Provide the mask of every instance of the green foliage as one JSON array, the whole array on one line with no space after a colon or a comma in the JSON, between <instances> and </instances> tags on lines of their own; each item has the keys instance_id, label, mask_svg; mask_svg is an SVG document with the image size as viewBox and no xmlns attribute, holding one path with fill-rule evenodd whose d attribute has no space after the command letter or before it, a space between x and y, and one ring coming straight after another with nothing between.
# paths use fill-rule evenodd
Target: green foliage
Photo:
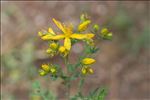
<instances>
[{"instance_id":1,"label":"green foliage","mask_svg":"<svg viewBox=\"0 0 150 100\"><path fill-rule=\"evenodd\" d=\"M31 98L33 98L30 100L36 100L38 98L39 98L38 100L57 100L56 96L50 91L49 91L42 89L40 83L37 81L36 81L32 84L32 88L34 92L31 94ZM70 100L105 100L105 98L107 94L107 92L105 88L98 88L94 90L95 91L90 92L88 96L84 96L80 93L70 98ZM81 80L79 85L80 85L79 87L81 88L84 83L84 79Z\"/></svg>"},{"instance_id":2,"label":"green foliage","mask_svg":"<svg viewBox=\"0 0 150 100\"><path fill-rule=\"evenodd\" d=\"M60 42L56 42L59 44L58 49L58 51L56 48L56 54L61 56L64 62L66 68L64 72L64 69L60 66L62 65L53 65L56 66L56 73L50 74L50 78L53 80L60 78L63 80L63 83L66 87L66 96L67 100L104 100L106 93L105 89L97 89L93 92L89 93L91 94L87 96L85 96L82 94L82 90L85 80L86 76L87 76L94 73L93 69L90 67L95 61L95 59L93 59L93 54L95 54L99 49L98 47L97 49L94 39L95 34L97 39L98 36L98 39L111 40L112 38L112 32L108 31L108 29L106 28L102 28L100 31L99 25L95 24L94 25L91 32L87 34L86 33L84 34L80 33L87 30L89 25L91 22L87 14L82 14L80 17L80 23L77 30L72 31L72 25L64 27L65 25L55 19L53 19L54 22L60 29L65 34L61 35L43 35L45 36L40 35L41 39L46 40L52 41L54 43L55 38L58 41L63 38L65 38L64 43L62 46ZM69 59L71 51L71 47L76 43L81 41L84 42L84 48L83 52L78 58L78 59L75 64L70 63L70 59ZM70 90L72 83L73 80L77 80L75 79L79 79L78 84L78 91L76 95L71 97L70 94ZM44 64L40 67L44 70L48 70L49 72L51 71L49 66L54 64L44 65ZM40 89L39 95L45 100L48 98L43 91L43 90ZM52 29L49 29L49 31L53 32ZM52 52L46 52L49 53L53 54ZM51 57L55 56L54 54L53 56ZM50 97L49 100L51 100Z\"/></svg>"},{"instance_id":3,"label":"green foliage","mask_svg":"<svg viewBox=\"0 0 150 100\"><path fill-rule=\"evenodd\" d=\"M56 96L50 91L45 89L42 89L41 87L41 83L40 85L39 81L35 81L34 83L33 81L32 87L33 93L31 93L31 100L57 100Z\"/></svg>"},{"instance_id":4,"label":"green foliage","mask_svg":"<svg viewBox=\"0 0 150 100\"><path fill-rule=\"evenodd\" d=\"M92 92L90 93L90 97L88 98L91 98L93 100L104 100L106 96L107 92L105 88L100 89L102 88L98 88L96 89Z\"/></svg>"},{"instance_id":5,"label":"green foliage","mask_svg":"<svg viewBox=\"0 0 150 100\"><path fill-rule=\"evenodd\" d=\"M92 54L96 53L99 49L99 48L92 46L88 46L87 44L85 52L88 54Z\"/></svg>"},{"instance_id":6,"label":"green foliage","mask_svg":"<svg viewBox=\"0 0 150 100\"><path fill-rule=\"evenodd\" d=\"M88 96L84 96L80 93L70 98L72 99L69 100L105 100L107 93L106 89L104 88L96 88L94 91L90 92Z\"/></svg>"}]
</instances>

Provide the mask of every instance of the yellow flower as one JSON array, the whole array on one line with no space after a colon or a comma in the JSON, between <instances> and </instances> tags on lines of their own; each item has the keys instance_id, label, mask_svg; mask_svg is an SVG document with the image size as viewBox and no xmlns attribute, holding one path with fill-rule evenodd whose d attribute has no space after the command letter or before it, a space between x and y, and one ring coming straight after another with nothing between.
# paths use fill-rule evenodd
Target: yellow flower
<instances>
[{"instance_id":1,"label":"yellow flower","mask_svg":"<svg viewBox=\"0 0 150 100\"><path fill-rule=\"evenodd\" d=\"M82 67L81 71L83 75L85 75L89 73L89 74L93 74L94 73L93 69L87 66L83 66L85 67Z\"/></svg>"},{"instance_id":2,"label":"yellow flower","mask_svg":"<svg viewBox=\"0 0 150 100\"><path fill-rule=\"evenodd\" d=\"M56 67L51 64L52 65L48 65L44 64L41 66L41 70L39 70L39 74L42 76L44 76L49 73L54 74L56 74L57 70Z\"/></svg>"},{"instance_id":3,"label":"yellow flower","mask_svg":"<svg viewBox=\"0 0 150 100\"><path fill-rule=\"evenodd\" d=\"M50 70L50 69L49 65L43 64L41 67L44 71L49 72Z\"/></svg>"},{"instance_id":4,"label":"yellow flower","mask_svg":"<svg viewBox=\"0 0 150 100\"><path fill-rule=\"evenodd\" d=\"M81 31L79 32L84 31L86 30L88 26L91 22L90 20L87 20L83 22L78 26L78 31Z\"/></svg>"},{"instance_id":5,"label":"yellow flower","mask_svg":"<svg viewBox=\"0 0 150 100\"><path fill-rule=\"evenodd\" d=\"M94 59L90 58L84 58L81 62L83 63L81 64L88 65L92 64L96 61Z\"/></svg>"},{"instance_id":6,"label":"yellow flower","mask_svg":"<svg viewBox=\"0 0 150 100\"><path fill-rule=\"evenodd\" d=\"M89 38L93 38L94 36L94 34L90 33L85 34L81 34L73 33L73 26L71 25L66 26L60 22L53 18L54 23L56 24L59 29L63 32L63 34L57 35L51 35L47 34L47 35L40 37L44 40L59 40L64 39L64 47L69 51L71 48L71 39L76 39L81 40ZM90 22L86 22L86 24L88 23ZM83 24L82 26L84 26Z\"/></svg>"},{"instance_id":7,"label":"yellow flower","mask_svg":"<svg viewBox=\"0 0 150 100\"><path fill-rule=\"evenodd\" d=\"M63 54L64 57L68 55L69 52L68 51L64 46L60 46L59 51L62 55Z\"/></svg>"}]
</instances>

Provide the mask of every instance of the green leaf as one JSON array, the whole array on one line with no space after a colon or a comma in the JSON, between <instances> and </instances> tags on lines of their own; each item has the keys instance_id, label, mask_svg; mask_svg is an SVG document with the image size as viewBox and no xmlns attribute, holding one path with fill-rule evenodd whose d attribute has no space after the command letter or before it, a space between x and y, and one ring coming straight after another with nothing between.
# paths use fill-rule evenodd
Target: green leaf
<instances>
[{"instance_id":1,"label":"green leaf","mask_svg":"<svg viewBox=\"0 0 150 100\"><path fill-rule=\"evenodd\" d=\"M39 89L41 87L39 81L35 81L34 83L33 81L32 88L35 89Z\"/></svg>"},{"instance_id":2,"label":"green leaf","mask_svg":"<svg viewBox=\"0 0 150 100\"><path fill-rule=\"evenodd\" d=\"M73 71L74 73L75 67L74 69L74 65L70 64L68 64L67 69L68 67L68 71L72 73Z\"/></svg>"},{"instance_id":3,"label":"green leaf","mask_svg":"<svg viewBox=\"0 0 150 100\"><path fill-rule=\"evenodd\" d=\"M100 89L102 88L96 88L94 91L90 92L88 98L92 98L88 100L104 100L106 96L107 92L105 88Z\"/></svg>"},{"instance_id":4,"label":"green leaf","mask_svg":"<svg viewBox=\"0 0 150 100\"><path fill-rule=\"evenodd\" d=\"M79 81L79 88L83 88L82 87L84 83L84 78L80 78L82 79Z\"/></svg>"},{"instance_id":5,"label":"green leaf","mask_svg":"<svg viewBox=\"0 0 150 100\"><path fill-rule=\"evenodd\" d=\"M106 96L107 92L106 89L104 89L104 88L100 90L98 96L98 100L104 100Z\"/></svg>"},{"instance_id":6,"label":"green leaf","mask_svg":"<svg viewBox=\"0 0 150 100\"><path fill-rule=\"evenodd\" d=\"M75 72L72 76L71 78L70 76L70 80L76 80L80 75L80 73L79 72Z\"/></svg>"},{"instance_id":7,"label":"green leaf","mask_svg":"<svg viewBox=\"0 0 150 100\"><path fill-rule=\"evenodd\" d=\"M72 39L71 42L72 45L80 41L76 39Z\"/></svg>"},{"instance_id":8,"label":"green leaf","mask_svg":"<svg viewBox=\"0 0 150 100\"><path fill-rule=\"evenodd\" d=\"M90 49L91 54L92 53L96 53L99 49L100 48L92 47Z\"/></svg>"},{"instance_id":9,"label":"green leaf","mask_svg":"<svg viewBox=\"0 0 150 100\"><path fill-rule=\"evenodd\" d=\"M52 75L50 77L52 81L53 79L53 81L57 80L58 76L56 75Z\"/></svg>"},{"instance_id":10,"label":"green leaf","mask_svg":"<svg viewBox=\"0 0 150 100\"><path fill-rule=\"evenodd\" d=\"M56 100L56 96L50 91L48 91L46 97L47 95L48 100Z\"/></svg>"}]
</instances>

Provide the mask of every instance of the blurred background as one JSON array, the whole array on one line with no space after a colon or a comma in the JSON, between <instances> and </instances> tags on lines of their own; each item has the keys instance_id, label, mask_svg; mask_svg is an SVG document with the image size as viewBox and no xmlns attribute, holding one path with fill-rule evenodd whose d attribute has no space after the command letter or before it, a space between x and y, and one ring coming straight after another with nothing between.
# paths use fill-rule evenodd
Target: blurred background
<instances>
[{"instance_id":1,"label":"blurred background","mask_svg":"<svg viewBox=\"0 0 150 100\"><path fill-rule=\"evenodd\" d=\"M10 1L8 2L2 2L1 17L1 36L2 42L1 63L1 80L2 92L1 96L2 100L31 100L32 87L32 83L38 80L42 84L42 88L48 89L54 93L59 97L59 100L65 100L64 97L65 88L63 86L60 80L54 81L54 82L49 78L39 76L38 69L42 63L50 62L57 63L62 63L61 58L57 56L51 59L48 57L44 51L48 46L46 42L41 40L36 33L42 29L46 29L51 26L56 30L58 30L54 24L51 19L54 18L66 23L71 22L76 25L78 25L80 15L85 12L88 14L93 22L99 24L101 28L106 27L113 32L113 41L101 41L97 40L100 48L100 52L97 53L96 58L97 63L93 65L93 69L95 70L95 74L87 77L83 91L86 95L89 91L94 89L98 87L108 87L108 94L105 100L150 100L150 78L148 57L149 53L148 49L149 47L150 31L148 14L149 12L149 1L97 1L83 2L85 1L71 2L68 1L60 2L55 1L51 2L38 1L36 2ZM73 60L82 52L82 48L80 44L73 46L73 51L71 59ZM74 82L71 91L72 96L77 90L76 82Z\"/></svg>"}]
</instances>

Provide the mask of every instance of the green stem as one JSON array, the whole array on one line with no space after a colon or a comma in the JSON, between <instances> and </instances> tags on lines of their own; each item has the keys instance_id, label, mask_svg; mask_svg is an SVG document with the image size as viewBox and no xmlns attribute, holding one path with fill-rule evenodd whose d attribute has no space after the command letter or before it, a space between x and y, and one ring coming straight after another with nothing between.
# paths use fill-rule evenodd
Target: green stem
<instances>
[{"instance_id":1,"label":"green stem","mask_svg":"<svg viewBox=\"0 0 150 100\"><path fill-rule=\"evenodd\" d=\"M82 90L85 80L85 79L82 75L81 78L79 82L78 91L78 93L82 99Z\"/></svg>"},{"instance_id":2,"label":"green stem","mask_svg":"<svg viewBox=\"0 0 150 100\"><path fill-rule=\"evenodd\" d=\"M65 61L65 65L67 69L67 79L65 81L66 84L64 85L67 87L67 91L66 95L68 100L70 99L70 91L71 85L69 73L68 67L69 63L68 57L67 55L64 59Z\"/></svg>"},{"instance_id":3,"label":"green stem","mask_svg":"<svg viewBox=\"0 0 150 100\"><path fill-rule=\"evenodd\" d=\"M70 79L68 79L67 84L67 99L69 100L70 98L70 90L71 84L70 83Z\"/></svg>"}]
</instances>

